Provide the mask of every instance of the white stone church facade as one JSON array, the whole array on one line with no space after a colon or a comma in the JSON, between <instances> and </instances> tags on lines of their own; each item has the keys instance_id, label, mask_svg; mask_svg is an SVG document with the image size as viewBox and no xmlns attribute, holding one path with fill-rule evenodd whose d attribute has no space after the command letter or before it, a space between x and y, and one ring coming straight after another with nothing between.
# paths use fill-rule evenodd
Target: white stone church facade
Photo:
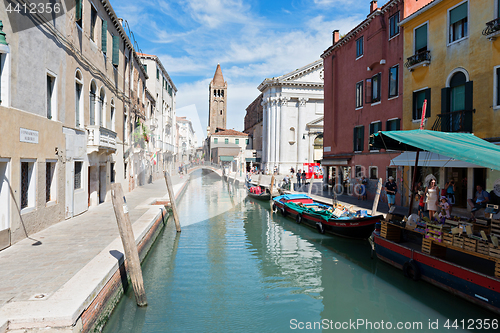
<instances>
[{"instance_id":1,"label":"white stone church facade","mask_svg":"<svg viewBox=\"0 0 500 333\"><path fill-rule=\"evenodd\" d=\"M276 167L280 174L288 173L292 166L295 170L303 169L303 163L314 163L318 156L314 151L314 141L318 136L322 137L323 129L324 106L323 99L323 60L318 60L292 72L278 77L265 79L258 88L263 94L262 166L266 172L271 173Z\"/></svg>"}]
</instances>

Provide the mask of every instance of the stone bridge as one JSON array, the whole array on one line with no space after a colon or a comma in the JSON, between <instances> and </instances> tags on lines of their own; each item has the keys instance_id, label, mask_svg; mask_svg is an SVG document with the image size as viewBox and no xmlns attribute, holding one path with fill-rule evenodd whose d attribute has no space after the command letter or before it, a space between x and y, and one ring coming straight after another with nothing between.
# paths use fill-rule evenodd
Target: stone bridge
<instances>
[{"instance_id":1,"label":"stone bridge","mask_svg":"<svg viewBox=\"0 0 500 333\"><path fill-rule=\"evenodd\" d=\"M208 162L203 162L205 163L195 164L190 164L185 166L186 171L187 169L187 174L189 174L195 171L200 169L209 170L215 173L221 177L223 176L223 171L221 167L222 166Z\"/></svg>"}]
</instances>

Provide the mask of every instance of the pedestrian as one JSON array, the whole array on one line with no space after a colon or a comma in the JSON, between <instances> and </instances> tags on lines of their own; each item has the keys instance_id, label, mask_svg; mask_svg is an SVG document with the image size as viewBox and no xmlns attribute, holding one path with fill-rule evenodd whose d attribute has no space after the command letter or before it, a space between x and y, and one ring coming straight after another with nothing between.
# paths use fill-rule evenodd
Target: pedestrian
<instances>
[{"instance_id":1,"label":"pedestrian","mask_svg":"<svg viewBox=\"0 0 500 333\"><path fill-rule=\"evenodd\" d=\"M391 207L395 205L395 198L397 191L397 185L394 180L394 177L390 176L389 176L388 180L385 185L385 189L386 191L388 202L389 209L390 211Z\"/></svg>"},{"instance_id":2,"label":"pedestrian","mask_svg":"<svg viewBox=\"0 0 500 333\"><path fill-rule=\"evenodd\" d=\"M455 184L454 180L450 180L449 182L445 184L446 195L449 205L449 214L451 215L452 208L455 203Z\"/></svg>"},{"instance_id":3,"label":"pedestrian","mask_svg":"<svg viewBox=\"0 0 500 333\"><path fill-rule=\"evenodd\" d=\"M416 196L417 200L419 201L418 210L418 215L420 218L421 220L424 216L424 212L425 202L424 203L425 196L423 191L419 191Z\"/></svg>"},{"instance_id":4,"label":"pedestrian","mask_svg":"<svg viewBox=\"0 0 500 333\"><path fill-rule=\"evenodd\" d=\"M440 223L444 224L445 220L445 218L450 218L449 209L449 205L448 200L446 196L441 196L440 202L441 201L440 205L441 209L440 214L439 212Z\"/></svg>"},{"instance_id":5,"label":"pedestrian","mask_svg":"<svg viewBox=\"0 0 500 333\"><path fill-rule=\"evenodd\" d=\"M299 168L298 171L296 175L297 177L297 183L299 189L301 186L301 171Z\"/></svg>"},{"instance_id":6,"label":"pedestrian","mask_svg":"<svg viewBox=\"0 0 500 333\"><path fill-rule=\"evenodd\" d=\"M429 211L429 217L431 221L434 219L434 215L436 212L439 205L439 192L440 194L439 188L436 184L436 180L432 178L426 190L427 202L427 208Z\"/></svg>"},{"instance_id":7,"label":"pedestrian","mask_svg":"<svg viewBox=\"0 0 500 333\"><path fill-rule=\"evenodd\" d=\"M303 186L306 185L307 176L305 170L303 170L301 176L302 180L302 184Z\"/></svg>"}]
</instances>

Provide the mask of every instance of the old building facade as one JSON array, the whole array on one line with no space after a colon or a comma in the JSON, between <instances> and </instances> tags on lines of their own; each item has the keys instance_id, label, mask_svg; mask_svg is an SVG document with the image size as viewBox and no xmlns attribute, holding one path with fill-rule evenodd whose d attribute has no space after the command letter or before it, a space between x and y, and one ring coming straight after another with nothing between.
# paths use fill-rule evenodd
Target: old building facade
<instances>
[{"instance_id":1,"label":"old building facade","mask_svg":"<svg viewBox=\"0 0 500 333\"><path fill-rule=\"evenodd\" d=\"M322 126L324 109L323 102L323 60L318 60L294 71L275 78L266 79L257 87L262 93L263 116L262 137L262 167L267 173L277 169L279 173L287 173L291 168L302 169L304 163L314 163L314 149L313 144L317 136L322 135L323 130Z\"/></svg>"},{"instance_id":2,"label":"old building facade","mask_svg":"<svg viewBox=\"0 0 500 333\"><path fill-rule=\"evenodd\" d=\"M227 116L227 83L224 79L220 65L218 63L214 76L209 85L209 118L207 131L208 135L212 134L216 132L217 128L226 128Z\"/></svg>"}]
</instances>

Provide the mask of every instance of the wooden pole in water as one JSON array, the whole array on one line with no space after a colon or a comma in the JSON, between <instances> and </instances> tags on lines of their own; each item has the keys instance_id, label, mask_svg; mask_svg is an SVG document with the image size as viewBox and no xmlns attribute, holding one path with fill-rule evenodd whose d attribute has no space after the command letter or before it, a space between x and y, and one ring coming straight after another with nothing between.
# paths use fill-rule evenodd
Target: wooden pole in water
<instances>
[{"instance_id":1,"label":"wooden pole in water","mask_svg":"<svg viewBox=\"0 0 500 333\"><path fill-rule=\"evenodd\" d=\"M146 306L147 302L139 256L129 216L128 209L121 185L120 183L112 183L111 188L112 201L120 235L124 249L127 262L127 269L130 276L138 307L139 306Z\"/></svg>"},{"instance_id":2,"label":"wooden pole in water","mask_svg":"<svg viewBox=\"0 0 500 333\"><path fill-rule=\"evenodd\" d=\"M374 216L374 214L376 214L378 206L380 196L382 187L382 178L379 178L376 193L373 204L371 215Z\"/></svg>"},{"instance_id":3,"label":"wooden pole in water","mask_svg":"<svg viewBox=\"0 0 500 333\"><path fill-rule=\"evenodd\" d=\"M175 224L177 232L181 232L180 222L179 219L176 207L175 196L173 190L173 186L171 180L170 175L168 171L164 171L164 176L166 183L167 188L169 195L169 199L173 214Z\"/></svg>"},{"instance_id":4,"label":"wooden pole in water","mask_svg":"<svg viewBox=\"0 0 500 333\"><path fill-rule=\"evenodd\" d=\"M272 196L274 184L275 179L275 175L273 174L271 179L270 188L270 200L272 204L273 198Z\"/></svg>"}]
</instances>

